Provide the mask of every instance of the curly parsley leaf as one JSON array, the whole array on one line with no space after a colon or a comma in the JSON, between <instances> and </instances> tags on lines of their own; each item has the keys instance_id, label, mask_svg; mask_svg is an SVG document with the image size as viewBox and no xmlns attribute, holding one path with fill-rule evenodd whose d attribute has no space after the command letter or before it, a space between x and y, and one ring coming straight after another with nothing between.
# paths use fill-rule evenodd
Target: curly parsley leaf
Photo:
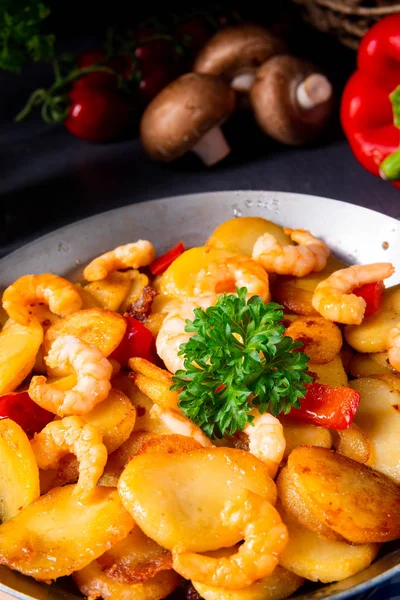
<instances>
[{"instance_id":1,"label":"curly parsley leaf","mask_svg":"<svg viewBox=\"0 0 400 600\"><path fill-rule=\"evenodd\" d=\"M19 73L28 56L35 61L43 60L53 57L55 38L54 34L43 35L41 31L41 22L49 16L50 10L45 3L38 0L1 0L0 5L0 68L14 72Z\"/></svg>"},{"instance_id":2,"label":"curly parsley leaf","mask_svg":"<svg viewBox=\"0 0 400 600\"><path fill-rule=\"evenodd\" d=\"M307 363L309 358L306 354L296 351L302 344L284 335L285 329L281 322L283 317L282 307L275 303L264 304L260 297L255 296L246 301L247 288L237 289L237 294L222 294L216 304L204 310L199 308L194 311L195 317L193 321L187 320L185 330L194 334L187 343L181 345L179 354L184 356L184 369L177 371L173 377L173 390L180 390L179 405L185 415L198 425L209 436L214 438L233 434L254 419L249 413L256 407L261 414L268 410L273 414L288 413L291 409L300 407L299 400L305 396L306 390L305 384L313 380L307 373Z\"/></svg>"}]
</instances>

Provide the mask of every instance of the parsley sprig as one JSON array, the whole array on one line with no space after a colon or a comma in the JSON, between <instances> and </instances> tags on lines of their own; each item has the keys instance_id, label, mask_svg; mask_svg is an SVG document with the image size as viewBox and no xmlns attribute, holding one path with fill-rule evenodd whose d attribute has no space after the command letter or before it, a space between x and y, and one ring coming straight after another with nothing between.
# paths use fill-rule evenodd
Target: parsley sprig
<instances>
[{"instance_id":1,"label":"parsley sprig","mask_svg":"<svg viewBox=\"0 0 400 600\"><path fill-rule=\"evenodd\" d=\"M247 288L237 289L237 294L222 294L215 305L204 310L200 308L194 310L195 317L193 321L187 320L185 330L194 334L187 343L181 345L179 354L184 356L184 369L177 371L173 377L173 390L179 390L179 405L185 415L198 425L209 437L216 438L241 430L254 418L249 414L255 406L261 414L268 410L274 415L289 412L292 407L300 408L300 399L305 396L306 390L305 384L313 380L307 373L307 363L309 358L306 354L296 351L302 345L284 334L285 329L281 322L283 317L282 307L275 303L264 304L260 296L253 296L246 302Z\"/></svg>"}]
</instances>

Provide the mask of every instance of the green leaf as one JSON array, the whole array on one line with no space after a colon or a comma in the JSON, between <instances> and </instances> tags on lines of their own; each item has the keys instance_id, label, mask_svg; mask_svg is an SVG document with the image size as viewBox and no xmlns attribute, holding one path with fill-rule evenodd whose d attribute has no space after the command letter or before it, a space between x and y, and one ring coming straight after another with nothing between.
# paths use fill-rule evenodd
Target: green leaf
<instances>
[{"instance_id":1,"label":"green leaf","mask_svg":"<svg viewBox=\"0 0 400 600\"><path fill-rule=\"evenodd\" d=\"M256 406L261 414L268 410L275 415L289 412L292 407L299 407L299 400L304 397L306 390L305 384L313 380L307 373L308 356L298 350L301 344L284 335L285 329L281 322L283 317L282 307L274 303L264 304L260 297L254 296L247 301L247 288L237 289L237 294L222 294L216 304L204 310L199 308L194 311L194 320L186 322L186 331L194 334L189 341L181 346L179 354L184 357L184 369L176 372L173 378L174 384L171 389L179 390L179 405L185 415L197 424L210 437L221 437L226 434L232 435L254 419L250 413Z\"/></svg>"},{"instance_id":2,"label":"green leaf","mask_svg":"<svg viewBox=\"0 0 400 600\"><path fill-rule=\"evenodd\" d=\"M1 0L0 5L0 68L19 73L28 56L35 61L45 60L52 57L54 53L55 36L51 34L43 35L41 31L41 22L49 16L50 10L46 4L37 0Z\"/></svg>"},{"instance_id":3,"label":"green leaf","mask_svg":"<svg viewBox=\"0 0 400 600\"><path fill-rule=\"evenodd\" d=\"M392 105L394 121L394 125L398 128L400 128L400 85L395 88L395 90L389 95Z\"/></svg>"}]
</instances>

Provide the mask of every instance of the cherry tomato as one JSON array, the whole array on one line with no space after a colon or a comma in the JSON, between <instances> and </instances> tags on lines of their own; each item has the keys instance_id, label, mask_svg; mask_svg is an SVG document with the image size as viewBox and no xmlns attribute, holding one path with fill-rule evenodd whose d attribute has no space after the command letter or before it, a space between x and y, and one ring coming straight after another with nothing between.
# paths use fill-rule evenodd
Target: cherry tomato
<instances>
[{"instance_id":1,"label":"cherry tomato","mask_svg":"<svg viewBox=\"0 0 400 600\"><path fill-rule=\"evenodd\" d=\"M114 74L101 71L85 74L74 82L73 87L104 87L114 89L116 89L118 85L118 77ZM105 60L106 54L104 50L100 49L95 49L83 53L78 57L77 64L79 69L92 66ZM117 73L122 73L126 67L126 58L122 56L120 57L114 57L108 60L104 65L112 69Z\"/></svg>"},{"instance_id":2,"label":"cherry tomato","mask_svg":"<svg viewBox=\"0 0 400 600\"><path fill-rule=\"evenodd\" d=\"M156 39L152 41L136 47L135 56L139 59L146 63L154 63L161 60L162 62L166 61L168 57L172 56L173 52L173 45L171 41L164 39Z\"/></svg>"},{"instance_id":3,"label":"cherry tomato","mask_svg":"<svg viewBox=\"0 0 400 600\"><path fill-rule=\"evenodd\" d=\"M75 136L89 141L100 142L105 141L113 137L123 129L129 123L130 117L130 112L128 104L122 96L116 91L104 88L88 87L72 88L69 96L71 104L69 113L64 123L68 130Z\"/></svg>"},{"instance_id":4,"label":"cherry tomato","mask_svg":"<svg viewBox=\"0 0 400 600\"><path fill-rule=\"evenodd\" d=\"M30 397L27 391L22 392L13 392L0 396L0 419L9 418L21 426L29 438L33 437L34 433L40 432L46 425L54 419L54 414L45 410L35 403Z\"/></svg>"},{"instance_id":5,"label":"cherry tomato","mask_svg":"<svg viewBox=\"0 0 400 600\"><path fill-rule=\"evenodd\" d=\"M135 318L125 315L125 319L127 323L127 327L123 338L119 345L109 357L119 362L122 366L127 367L131 357L140 357L154 363L157 361L155 345L153 336L151 332L145 325Z\"/></svg>"}]
</instances>

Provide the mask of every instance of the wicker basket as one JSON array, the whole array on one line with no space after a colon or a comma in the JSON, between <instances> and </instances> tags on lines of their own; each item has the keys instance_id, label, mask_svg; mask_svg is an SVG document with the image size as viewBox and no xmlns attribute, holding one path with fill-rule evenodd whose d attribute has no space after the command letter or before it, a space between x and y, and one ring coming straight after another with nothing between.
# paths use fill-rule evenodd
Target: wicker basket
<instances>
[{"instance_id":1,"label":"wicker basket","mask_svg":"<svg viewBox=\"0 0 400 600\"><path fill-rule=\"evenodd\" d=\"M343 44L357 50L361 38L372 25L384 16L400 12L400 2L386 0L294 0L295 3L301 6L302 13L306 21L321 31L335 35Z\"/></svg>"}]
</instances>

